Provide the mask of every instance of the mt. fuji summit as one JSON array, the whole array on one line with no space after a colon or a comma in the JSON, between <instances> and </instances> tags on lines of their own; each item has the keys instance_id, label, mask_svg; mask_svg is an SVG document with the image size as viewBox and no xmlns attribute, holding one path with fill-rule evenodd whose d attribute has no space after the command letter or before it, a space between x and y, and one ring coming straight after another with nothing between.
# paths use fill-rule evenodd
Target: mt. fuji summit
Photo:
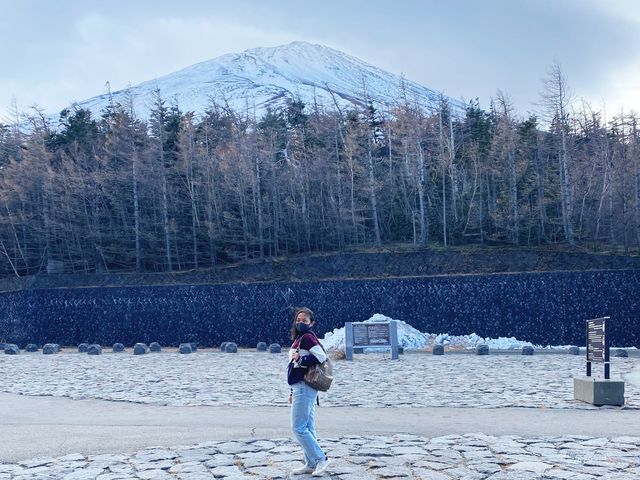
<instances>
[{"instance_id":1,"label":"mt. fuji summit","mask_svg":"<svg viewBox=\"0 0 640 480\"><path fill-rule=\"evenodd\" d=\"M121 90L98 96L76 103L76 107L88 109L96 116L112 102L126 104L128 94L133 100L133 107L138 117L147 118L154 103L157 90L166 103L176 103L180 110L202 113L214 103L239 113L260 118L269 108L275 109L292 100L300 100L310 107L327 111L371 104L378 108L386 109L405 101L426 108L437 103L442 97L440 93L373 66L345 53L324 46L301 42L294 42L286 45L270 48L255 48L239 53L231 53L187 67L179 71ZM446 98L454 108L462 108L462 102Z\"/></svg>"}]
</instances>

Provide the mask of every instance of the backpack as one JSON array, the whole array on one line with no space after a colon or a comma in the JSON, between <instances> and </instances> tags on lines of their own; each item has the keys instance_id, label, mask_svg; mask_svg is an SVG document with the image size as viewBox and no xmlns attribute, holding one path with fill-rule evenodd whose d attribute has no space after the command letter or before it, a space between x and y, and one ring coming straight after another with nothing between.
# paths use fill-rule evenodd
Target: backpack
<instances>
[{"instance_id":1,"label":"backpack","mask_svg":"<svg viewBox=\"0 0 640 480\"><path fill-rule=\"evenodd\" d=\"M325 361L314 365L308 368L308 369L304 376L304 382L311 387L319 391L325 392L329 390L333 380L333 365L328 356L327 356Z\"/></svg>"}]
</instances>

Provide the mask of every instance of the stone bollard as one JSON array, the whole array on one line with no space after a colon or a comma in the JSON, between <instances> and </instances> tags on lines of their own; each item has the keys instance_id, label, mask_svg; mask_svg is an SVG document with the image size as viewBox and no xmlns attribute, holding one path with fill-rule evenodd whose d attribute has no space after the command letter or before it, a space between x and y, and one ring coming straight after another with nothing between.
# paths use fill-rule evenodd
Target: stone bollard
<instances>
[{"instance_id":1,"label":"stone bollard","mask_svg":"<svg viewBox=\"0 0 640 480\"><path fill-rule=\"evenodd\" d=\"M236 344L233 342L228 342L225 347L225 352L228 353L237 353L238 347L237 349L237 344Z\"/></svg>"},{"instance_id":2,"label":"stone bollard","mask_svg":"<svg viewBox=\"0 0 640 480\"><path fill-rule=\"evenodd\" d=\"M476 346L476 354L479 355L489 355L489 349L488 345L484 344L481 344Z\"/></svg>"},{"instance_id":3,"label":"stone bollard","mask_svg":"<svg viewBox=\"0 0 640 480\"><path fill-rule=\"evenodd\" d=\"M136 343L134 346L133 350L133 354L136 355L142 355L148 353L149 349L149 347L144 343Z\"/></svg>"},{"instance_id":4,"label":"stone bollard","mask_svg":"<svg viewBox=\"0 0 640 480\"><path fill-rule=\"evenodd\" d=\"M149 346L150 351L155 353L160 352L161 352L161 345L157 342L152 342Z\"/></svg>"},{"instance_id":5,"label":"stone bollard","mask_svg":"<svg viewBox=\"0 0 640 480\"><path fill-rule=\"evenodd\" d=\"M98 344L92 344L88 346L87 350L87 354L92 355L101 355L102 353L102 349L100 345Z\"/></svg>"},{"instance_id":6,"label":"stone bollard","mask_svg":"<svg viewBox=\"0 0 640 480\"><path fill-rule=\"evenodd\" d=\"M4 353L10 355L15 355L20 353L20 350L18 346L14 344L5 344Z\"/></svg>"},{"instance_id":7,"label":"stone bollard","mask_svg":"<svg viewBox=\"0 0 640 480\"><path fill-rule=\"evenodd\" d=\"M568 350L568 353L572 355L579 355L580 353L579 347L575 346L570 346Z\"/></svg>"},{"instance_id":8,"label":"stone bollard","mask_svg":"<svg viewBox=\"0 0 640 480\"><path fill-rule=\"evenodd\" d=\"M88 349L89 345L88 343L80 343L78 346L78 352L81 353L86 353Z\"/></svg>"},{"instance_id":9,"label":"stone bollard","mask_svg":"<svg viewBox=\"0 0 640 480\"><path fill-rule=\"evenodd\" d=\"M38 351L38 347L36 344L30 343L31 344L27 344L25 348L25 351L30 352L36 352Z\"/></svg>"},{"instance_id":10,"label":"stone bollard","mask_svg":"<svg viewBox=\"0 0 640 480\"><path fill-rule=\"evenodd\" d=\"M49 343L44 345L42 350L45 355L55 354L59 352L60 349L58 344Z\"/></svg>"},{"instance_id":11,"label":"stone bollard","mask_svg":"<svg viewBox=\"0 0 640 480\"><path fill-rule=\"evenodd\" d=\"M615 357L622 358L626 358L628 357L628 353L626 349L616 349L615 351L614 349L613 356Z\"/></svg>"},{"instance_id":12,"label":"stone bollard","mask_svg":"<svg viewBox=\"0 0 640 480\"><path fill-rule=\"evenodd\" d=\"M269 352L272 353L281 353L281 347L280 345L276 343L271 343L273 344L269 345Z\"/></svg>"},{"instance_id":13,"label":"stone bollard","mask_svg":"<svg viewBox=\"0 0 640 480\"><path fill-rule=\"evenodd\" d=\"M256 350L260 352L266 352L267 350L267 346L265 342L258 342L257 347L256 345Z\"/></svg>"},{"instance_id":14,"label":"stone bollard","mask_svg":"<svg viewBox=\"0 0 640 480\"><path fill-rule=\"evenodd\" d=\"M198 343L196 342L190 342L190 344L192 352L196 352L198 349Z\"/></svg>"},{"instance_id":15,"label":"stone bollard","mask_svg":"<svg viewBox=\"0 0 640 480\"><path fill-rule=\"evenodd\" d=\"M530 356L534 354L534 349L532 346L528 346L526 345L524 346L523 346L521 354L524 355Z\"/></svg>"},{"instance_id":16,"label":"stone bollard","mask_svg":"<svg viewBox=\"0 0 640 480\"><path fill-rule=\"evenodd\" d=\"M190 343L181 343L179 347L179 353L182 354L188 354L192 353L192 348Z\"/></svg>"},{"instance_id":17,"label":"stone bollard","mask_svg":"<svg viewBox=\"0 0 640 480\"><path fill-rule=\"evenodd\" d=\"M222 342L220 346L220 350L221 352L225 352L226 346L229 342Z\"/></svg>"},{"instance_id":18,"label":"stone bollard","mask_svg":"<svg viewBox=\"0 0 640 480\"><path fill-rule=\"evenodd\" d=\"M114 343L112 350L115 354L116 353L124 352L125 348L123 344L121 343Z\"/></svg>"},{"instance_id":19,"label":"stone bollard","mask_svg":"<svg viewBox=\"0 0 640 480\"><path fill-rule=\"evenodd\" d=\"M434 355L444 355L444 346L441 344L437 344L435 345L434 345L432 353Z\"/></svg>"}]
</instances>

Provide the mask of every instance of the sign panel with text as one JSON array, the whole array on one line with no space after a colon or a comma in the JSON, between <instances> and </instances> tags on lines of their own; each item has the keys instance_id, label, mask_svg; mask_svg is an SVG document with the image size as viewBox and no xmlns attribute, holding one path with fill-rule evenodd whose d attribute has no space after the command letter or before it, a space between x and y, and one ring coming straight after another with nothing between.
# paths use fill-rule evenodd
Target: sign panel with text
<instances>
[{"instance_id":1,"label":"sign panel with text","mask_svg":"<svg viewBox=\"0 0 640 480\"><path fill-rule=\"evenodd\" d=\"M345 326L346 360L352 360L354 351L354 348L361 349L376 347L386 347L391 349L392 359L398 359L398 346L397 321L393 320L388 322L347 322Z\"/></svg>"}]
</instances>

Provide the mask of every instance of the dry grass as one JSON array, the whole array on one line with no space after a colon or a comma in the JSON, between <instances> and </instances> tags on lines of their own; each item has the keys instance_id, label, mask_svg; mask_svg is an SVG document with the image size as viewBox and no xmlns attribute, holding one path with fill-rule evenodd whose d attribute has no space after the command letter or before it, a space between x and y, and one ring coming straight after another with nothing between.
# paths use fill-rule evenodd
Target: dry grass
<instances>
[{"instance_id":1,"label":"dry grass","mask_svg":"<svg viewBox=\"0 0 640 480\"><path fill-rule=\"evenodd\" d=\"M330 359L335 361L344 360L346 359L346 352L342 350L337 349L333 349L328 352L328 355Z\"/></svg>"}]
</instances>

